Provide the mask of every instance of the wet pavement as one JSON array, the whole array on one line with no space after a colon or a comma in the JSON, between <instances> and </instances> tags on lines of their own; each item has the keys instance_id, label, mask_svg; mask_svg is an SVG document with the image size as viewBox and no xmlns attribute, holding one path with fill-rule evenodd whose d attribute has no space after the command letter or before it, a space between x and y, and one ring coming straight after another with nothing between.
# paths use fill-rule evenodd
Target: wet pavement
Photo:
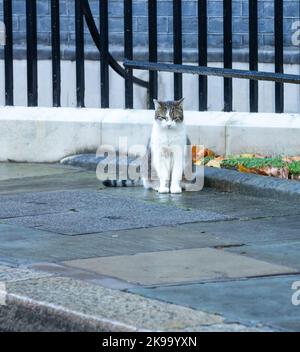
<instances>
[{"instance_id":1,"label":"wet pavement","mask_svg":"<svg viewBox=\"0 0 300 352\"><path fill-rule=\"evenodd\" d=\"M94 285L100 290L113 290L116 295L129 295L128 302L140 298L152 303L171 304L189 310L190 314L196 311L214 316L211 330L232 330L228 324L241 324L250 327L266 326L276 330L286 330L300 331L300 306L292 304L292 283L300 280L300 204L231 193L223 193L208 189L195 193L185 193L181 195L163 195L137 188L106 189L97 181L95 173L60 165L0 164L0 264L25 271L24 282L33 280L38 292L43 285L37 284L31 274L27 277L26 270L35 270L62 280L66 297L74 282L68 287L68 280L79 280L75 286ZM86 303L80 295L74 306ZM94 300L92 288L87 300ZM197 323L190 328L196 330L199 322L195 317ZM159 312L156 323L159 327ZM134 325L134 316L129 324ZM219 322L215 315L223 318ZM54 278L52 283L58 286ZM189 329L182 326L180 330Z\"/></svg>"}]
</instances>

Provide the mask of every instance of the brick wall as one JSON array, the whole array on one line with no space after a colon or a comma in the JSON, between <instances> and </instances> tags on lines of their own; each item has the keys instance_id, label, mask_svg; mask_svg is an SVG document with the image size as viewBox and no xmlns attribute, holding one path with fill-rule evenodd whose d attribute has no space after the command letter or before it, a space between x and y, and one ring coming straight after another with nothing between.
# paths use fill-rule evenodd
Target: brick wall
<instances>
[{"instance_id":1,"label":"brick wall","mask_svg":"<svg viewBox=\"0 0 300 352\"><path fill-rule=\"evenodd\" d=\"M233 0L233 45L235 49L248 48L248 0ZM273 46L274 42L274 0L260 0L259 5L259 44L261 48ZM222 13L223 9L221 0L208 0L208 42L210 48L221 48L223 41L223 22ZM183 0L183 40L185 49L197 49L197 0ZM158 20L159 42L160 48L167 48L172 46L172 0L158 0ZM136 46L144 47L148 40L147 27L147 0L133 0L134 16L133 20L134 36L134 42ZM109 7L110 45L122 46L123 42L123 0L109 0ZM61 36L63 44L71 47L74 43L74 0L61 0ZM300 16L300 0L284 0L284 43L286 47L292 48L292 25ZM37 0L38 8L38 32L39 44L50 45L50 0ZM25 6L25 0L13 0L13 19L15 44L21 44L25 42L26 17ZM89 0L97 25L99 22L98 0ZM0 0L0 20L3 14L2 10L3 0ZM88 33L86 39L87 43L93 44Z\"/></svg>"}]
</instances>

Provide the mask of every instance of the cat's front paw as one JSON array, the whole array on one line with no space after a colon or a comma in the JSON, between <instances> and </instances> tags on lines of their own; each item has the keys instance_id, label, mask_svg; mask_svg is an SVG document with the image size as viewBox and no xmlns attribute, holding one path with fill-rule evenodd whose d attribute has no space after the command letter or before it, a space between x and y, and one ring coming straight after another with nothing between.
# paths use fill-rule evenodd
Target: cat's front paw
<instances>
[{"instance_id":1,"label":"cat's front paw","mask_svg":"<svg viewBox=\"0 0 300 352\"><path fill-rule=\"evenodd\" d=\"M182 188L179 186L172 186L171 189L171 193L174 194L181 194L182 192Z\"/></svg>"},{"instance_id":2,"label":"cat's front paw","mask_svg":"<svg viewBox=\"0 0 300 352\"><path fill-rule=\"evenodd\" d=\"M168 194L170 191L168 187L160 187L158 191L160 194Z\"/></svg>"}]
</instances>

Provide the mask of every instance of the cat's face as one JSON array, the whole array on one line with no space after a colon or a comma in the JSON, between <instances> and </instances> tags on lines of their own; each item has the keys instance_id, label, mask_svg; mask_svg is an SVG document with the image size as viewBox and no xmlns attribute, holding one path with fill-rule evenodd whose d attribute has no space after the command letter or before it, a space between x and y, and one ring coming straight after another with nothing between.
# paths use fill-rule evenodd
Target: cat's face
<instances>
[{"instance_id":1,"label":"cat's face","mask_svg":"<svg viewBox=\"0 0 300 352\"><path fill-rule=\"evenodd\" d=\"M155 108L156 108L155 115L155 119L157 123L161 125L162 128L171 129L175 129L178 125L183 123L184 118L183 107L183 103L184 99L182 99L178 101L169 101L165 102L154 100Z\"/></svg>"}]
</instances>

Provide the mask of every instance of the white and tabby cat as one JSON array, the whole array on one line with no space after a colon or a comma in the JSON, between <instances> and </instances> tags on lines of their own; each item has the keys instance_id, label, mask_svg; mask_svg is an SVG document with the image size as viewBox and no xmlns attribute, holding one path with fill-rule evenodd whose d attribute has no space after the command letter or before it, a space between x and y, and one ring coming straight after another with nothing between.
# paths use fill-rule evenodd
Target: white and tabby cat
<instances>
[{"instance_id":1,"label":"white and tabby cat","mask_svg":"<svg viewBox=\"0 0 300 352\"><path fill-rule=\"evenodd\" d=\"M184 124L183 99L182 100L163 102L154 100L156 110L155 113L155 120L153 128L149 147L148 148L148 158L151 152L152 176L152 180L147 177L143 178L144 187L154 189L161 193L169 193L178 194L182 192L182 188L181 184L183 176L184 166L184 151L187 141L186 129ZM157 174L153 176L153 170Z\"/></svg>"},{"instance_id":2,"label":"white and tabby cat","mask_svg":"<svg viewBox=\"0 0 300 352\"><path fill-rule=\"evenodd\" d=\"M190 144L187 137L184 119L183 103L184 99L177 101L166 101L166 102L154 100L155 106L155 119L150 140L147 148L147 152L143 160L143 164L141 168L141 177L143 186L147 189L152 189L162 194L167 193L178 194L182 193L182 189L188 188L188 183L184 181L183 177L186 160L186 146ZM111 187L118 187L139 186L142 182L124 181L105 181L104 185Z\"/></svg>"}]
</instances>

